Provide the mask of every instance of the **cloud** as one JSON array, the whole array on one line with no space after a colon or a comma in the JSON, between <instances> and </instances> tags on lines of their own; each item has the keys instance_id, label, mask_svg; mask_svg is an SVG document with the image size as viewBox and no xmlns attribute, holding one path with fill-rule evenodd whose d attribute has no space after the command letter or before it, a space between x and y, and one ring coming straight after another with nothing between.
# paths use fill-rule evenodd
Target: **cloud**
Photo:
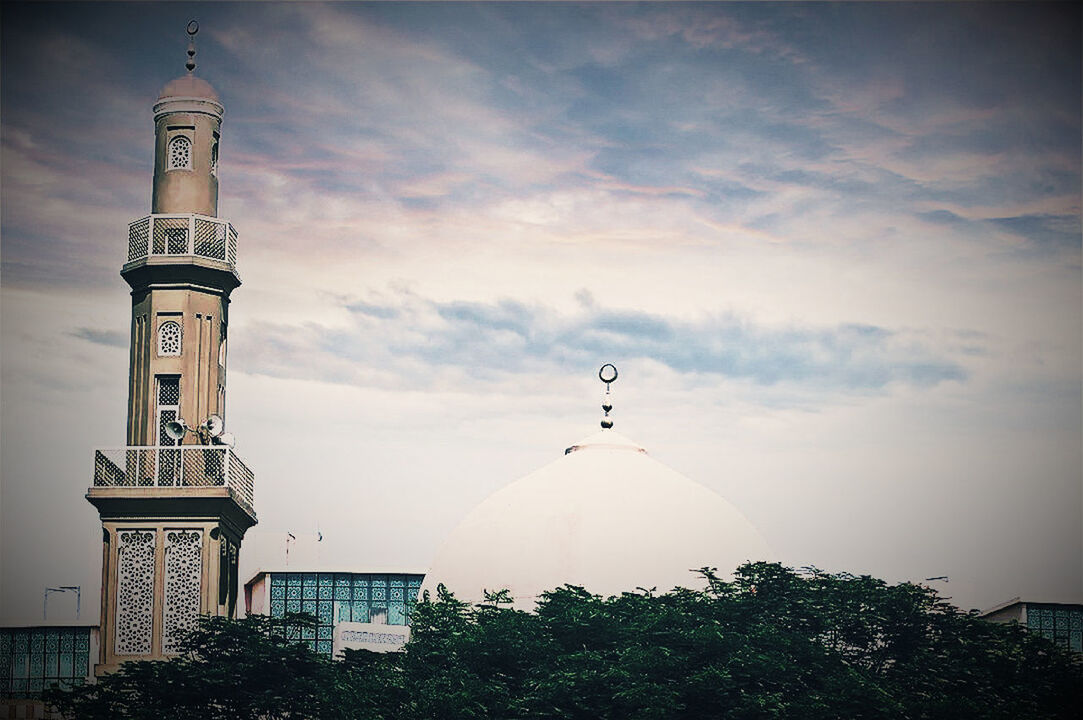
<instances>
[{"instance_id":1,"label":"cloud","mask_svg":"<svg viewBox=\"0 0 1083 720\"><path fill-rule=\"evenodd\" d=\"M995 226L1032 243L1036 246L1054 249L1079 249L1081 240L1080 216L1050 215L1022 215L1020 216L992 218L987 221Z\"/></svg>"},{"instance_id":2,"label":"cloud","mask_svg":"<svg viewBox=\"0 0 1083 720\"><path fill-rule=\"evenodd\" d=\"M766 326L726 315L683 321L644 311L607 308L583 301L575 313L559 313L545 306L504 299L491 302L437 301L405 293L380 303L353 301L346 305L354 320L351 326L330 328L311 323L290 327L264 322L249 329L238 350L243 371L282 377L324 379L363 385L400 374L399 383L414 384L413 371L421 367L452 371L456 377L482 381L503 374L556 369L566 364L589 367L602 358L646 359L680 374L737 379L763 386L793 385L830 393L884 392L894 383L925 389L946 381L965 382L969 373L962 364L932 347L919 334L863 324ZM972 339L964 356L981 353L981 345Z\"/></svg>"},{"instance_id":3,"label":"cloud","mask_svg":"<svg viewBox=\"0 0 1083 720\"><path fill-rule=\"evenodd\" d=\"M125 333L117 331L96 329L84 327L81 327L70 333L75 337L97 344L111 347L128 348L130 337Z\"/></svg>"},{"instance_id":4,"label":"cloud","mask_svg":"<svg viewBox=\"0 0 1083 720\"><path fill-rule=\"evenodd\" d=\"M965 224L967 219L949 210L943 209L921 212L917 213L917 217L928 222L940 225L954 225Z\"/></svg>"}]
</instances>

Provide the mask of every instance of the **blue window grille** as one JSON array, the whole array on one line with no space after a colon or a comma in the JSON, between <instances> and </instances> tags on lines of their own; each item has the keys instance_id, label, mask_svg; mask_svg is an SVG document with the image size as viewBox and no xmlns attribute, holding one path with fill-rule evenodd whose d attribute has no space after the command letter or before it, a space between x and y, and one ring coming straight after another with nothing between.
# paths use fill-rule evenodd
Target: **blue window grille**
<instances>
[{"instance_id":1,"label":"blue window grille","mask_svg":"<svg viewBox=\"0 0 1083 720\"><path fill-rule=\"evenodd\" d=\"M47 628L0 628L0 698L38 698L47 687L71 687L85 683L90 671L90 627L51 627Z\"/></svg>"},{"instance_id":2,"label":"blue window grille","mask_svg":"<svg viewBox=\"0 0 1083 720\"><path fill-rule=\"evenodd\" d=\"M303 640L318 653L331 656L334 626L342 622L371 622L380 618L390 625L408 625L412 607L424 577L418 574L318 573L270 573L270 616L281 617L288 612L305 612L317 617L317 628L308 630L287 629L286 638Z\"/></svg>"}]
</instances>

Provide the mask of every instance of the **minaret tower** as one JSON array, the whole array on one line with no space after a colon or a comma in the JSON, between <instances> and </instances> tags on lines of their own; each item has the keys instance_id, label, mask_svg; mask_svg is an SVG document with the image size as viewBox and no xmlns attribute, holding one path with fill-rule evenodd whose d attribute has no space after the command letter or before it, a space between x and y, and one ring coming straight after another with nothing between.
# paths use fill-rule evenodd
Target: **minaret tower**
<instances>
[{"instance_id":1,"label":"minaret tower","mask_svg":"<svg viewBox=\"0 0 1083 720\"><path fill-rule=\"evenodd\" d=\"M219 141L224 108L211 85L194 75L196 22L188 25L187 73L165 85L154 106L155 154L151 214L129 225L128 254L120 274L133 290L126 448L96 451L93 485L86 498L98 509L103 527L103 562L100 670L107 672L126 660L163 658L179 652L178 641L200 614L235 616L238 554L244 532L257 522L252 500L253 475L232 450L232 435L224 432L228 306L231 292L242 283L236 269L236 231L217 214Z\"/></svg>"}]
</instances>

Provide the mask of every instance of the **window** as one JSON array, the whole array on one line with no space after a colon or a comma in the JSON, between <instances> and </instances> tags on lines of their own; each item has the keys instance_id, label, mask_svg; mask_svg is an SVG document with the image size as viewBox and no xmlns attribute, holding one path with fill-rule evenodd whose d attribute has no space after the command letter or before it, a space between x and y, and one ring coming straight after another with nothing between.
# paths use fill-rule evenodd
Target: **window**
<instances>
[{"instance_id":1,"label":"window","mask_svg":"<svg viewBox=\"0 0 1083 720\"><path fill-rule=\"evenodd\" d=\"M172 320L163 322L159 327L158 334L158 356L177 356L181 355L182 343L181 345L182 332L180 323Z\"/></svg>"},{"instance_id":2,"label":"window","mask_svg":"<svg viewBox=\"0 0 1083 720\"><path fill-rule=\"evenodd\" d=\"M307 612L315 616L318 622L315 631L305 631L295 628L285 628L286 638L304 640L316 653L331 656L334 626L342 622L378 623L392 625L409 625L411 612L424 575L414 574L320 573L272 573L270 577L270 617L281 617L288 612Z\"/></svg>"},{"instance_id":3,"label":"window","mask_svg":"<svg viewBox=\"0 0 1083 720\"><path fill-rule=\"evenodd\" d=\"M226 365L227 332L227 324L223 321L220 325L220 333L221 337L220 341L218 363L224 369Z\"/></svg>"},{"instance_id":4,"label":"window","mask_svg":"<svg viewBox=\"0 0 1083 720\"><path fill-rule=\"evenodd\" d=\"M167 424L180 419L179 406L180 397L179 388L179 377L158 377L157 409L158 427L158 445L172 447L180 444L179 440L172 439L166 431ZM181 476L181 449L161 449L158 454L157 486L170 486L180 484Z\"/></svg>"},{"instance_id":5,"label":"window","mask_svg":"<svg viewBox=\"0 0 1083 720\"><path fill-rule=\"evenodd\" d=\"M1026 607L1028 628L1076 652L1083 652L1083 611L1076 607L1052 605L1037 605L1028 603Z\"/></svg>"},{"instance_id":6,"label":"window","mask_svg":"<svg viewBox=\"0 0 1083 720\"><path fill-rule=\"evenodd\" d=\"M210 167L212 175L217 176L218 166L218 143L216 142L212 145L211 154L211 162Z\"/></svg>"},{"instance_id":7,"label":"window","mask_svg":"<svg viewBox=\"0 0 1083 720\"><path fill-rule=\"evenodd\" d=\"M183 135L178 135L170 141L168 149L168 170L183 169L191 170L192 166L192 144L190 139Z\"/></svg>"},{"instance_id":8,"label":"window","mask_svg":"<svg viewBox=\"0 0 1083 720\"><path fill-rule=\"evenodd\" d=\"M84 684L90 674L90 627L40 627L36 628L0 628L0 698L36 698L45 688L58 686L64 688Z\"/></svg>"}]
</instances>

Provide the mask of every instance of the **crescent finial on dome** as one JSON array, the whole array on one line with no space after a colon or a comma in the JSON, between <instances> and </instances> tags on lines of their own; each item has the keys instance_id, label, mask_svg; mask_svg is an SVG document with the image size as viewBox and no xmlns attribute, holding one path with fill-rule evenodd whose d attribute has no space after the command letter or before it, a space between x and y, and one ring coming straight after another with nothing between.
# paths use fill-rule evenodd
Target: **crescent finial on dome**
<instances>
[{"instance_id":1,"label":"crescent finial on dome","mask_svg":"<svg viewBox=\"0 0 1083 720\"><path fill-rule=\"evenodd\" d=\"M600 424L603 429L611 429L613 426L613 420L608 416L613 406L610 385L618 378L618 372L616 367L612 363L607 363L600 368L598 375L600 380L605 383L606 387L602 402L602 408L605 414Z\"/></svg>"}]
</instances>

